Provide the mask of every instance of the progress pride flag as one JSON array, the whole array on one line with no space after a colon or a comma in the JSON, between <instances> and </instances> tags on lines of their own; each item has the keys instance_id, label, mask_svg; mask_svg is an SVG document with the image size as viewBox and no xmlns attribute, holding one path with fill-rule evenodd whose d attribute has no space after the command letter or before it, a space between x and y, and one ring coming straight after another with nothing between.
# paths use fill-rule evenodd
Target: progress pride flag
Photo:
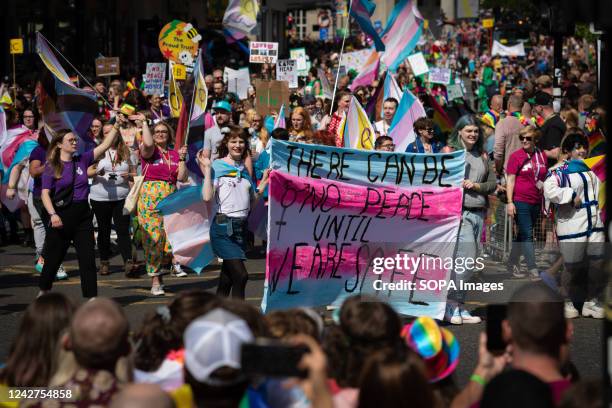
<instances>
[{"instance_id":1,"label":"progress pride flag","mask_svg":"<svg viewBox=\"0 0 612 408\"><path fill-rule=\"evenodd\" d=\"M393 282L408 280L415 282L425 280L448 281L450 268L418 269L412 273L387 270L380 274L375 274L372 267L373 259L379 257L394 257L398 254L408 253L411 257L452 258L461 216L462 190L458 187L415 186L409 187L385 186L381 184L358 185L326 179L314 179L273 171L270 176L269 215L269 241L265 291L262 305L263 311L303 306L316 306L339 304L348 296L359 294L370 294L388 302L400 313L408 315L428 315L439 319L443 315L447 292L442 288L431 292L375 290L373 281Z\"/></svg>"}]
</instances>

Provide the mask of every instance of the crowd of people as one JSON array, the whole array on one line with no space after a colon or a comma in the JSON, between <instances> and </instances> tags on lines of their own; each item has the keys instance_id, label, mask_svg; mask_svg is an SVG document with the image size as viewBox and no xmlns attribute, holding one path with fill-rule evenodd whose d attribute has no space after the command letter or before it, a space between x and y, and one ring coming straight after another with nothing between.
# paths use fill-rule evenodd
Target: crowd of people
<instances>
[{"instance_id":1,"label":"crowd of people","mask_svg":"<svg viewBox=\"0 0 612 408\"><path fill-rule=\"evenodd\" d=\"M12 387L48 387L64 394L48 399L24 398L2 406L43 407L193 407L427 407L589 407L603 407L601 384L582 379L569 357L573 328L571 321L565 319L563 299L544 283L526 283L513 294L502 329L505 350L495 353L489 351L485 332L480 334L478 353L469 382L465 385L456 382L455 373L461 357L460 344L452 331L428 317L420 317L405 323L390 306L373 298L352 296L343 303L336 321L328 325L313 309L301 308L276 311L263 315L254 307L241 300L220 297L206 291L192 290L179 293L172 301L147 315L138 327L131 328L121 307L109 298L97 298L75 309L74 303L60 293L48 293L36 299L26 310L5 365L0 371L0 391ZM264 343L270 347L257 349L261 356L245 358L245 347ZM272 350L286 350L287 361L269 361ZM283 373L300 373L298 378L276 372Z\"/></svg>"},{"instance_id":2,"label":"crowd of people","mask_svg":"<svg viewBox=\"0 0 612 408\"><path fill-rule=\"evenodd\" d=\"M99 111L85 136L66 129L51 135L42 118L33 86L16 89L17 97L5 107L7 129L23 127L38 143L27 160L13 167L8 179L7 199L20 195L26 204L13 213L3 206L0 227L1 244L18 243L35 247L33 266L40 274L39 293L27 310L0 377L0 384L9 387L55 387L74 390L77 402L67 400L56 406L209 406L332 407L410 406L414 407L527 406L596 407L601 394L596 384L581 382L569 359L572 325L566 318L587 317L603 319L602 295L607 280L601 267L605 242L599 178L583 160L605 154L605 109L598 103L595 73L587 50L574 38L566 39L561 100L553 98L552 55L549 39L536 37L525 58L491 57L481 46L482 32L472 24L463 24L419 45L430 65L451 68L454 79L465 82L467 94L451 101L444 87L414 73L406 62L393 75L402 92L412 91L428 113L414 122L415 139L405 151L430 155L465 150L464 198L456 256L476 258L481 250L485 220L492 199L501 200L517 231L507 265L509 277L542 281L525 285L515 293L502 329L508 350L497 356L487 351L485 334L480 337L478 361L466 387L452 381L460 353L455 335L430 318L419 317L405 324L387 304L354 296L345 301L331 326L311 309L277 311L264 315L243 301L249 275L244 262L254 238L246 219L258 200L267 200L271 139L344 147L342 127L353 96L366 108L381 90L382 78L351 90L354 71L338 79L332 101L323 90L322 82L336 83L333 73L342 56L317 51L309 57L313 66L292 93L285 127L276 127L279 111L265 117L255 110L255 90L249 87L246 100L228 91L221 67L215 66L206 77L209 116L201 150L192 158L186 146L174 145L177 122L162 95L146 95L133 80L92 81L99 98ZM151 281L151 296L165 295L163 275L188 276L174 256L156 205L182 186L201 182L203 200L215 204L215 216L210 228L211 245L222 266L216 295L201 291L184 291L146 318L139 329L131 333L125 314L114 301L97 297L97 275L113 274L113 233L126 277L139 278L138 247L143 249L145 273ZM287 383L265 374L243 371L239 347L261 337L308 349L298 366L306 375ZM55 279L67 279L62 263L71 244L76 248L83 297L92 299L78 308L62 294L50 292ZM396 152L390 129L401 101L389 96L370 119L375 132L374 150ZM481 318L465 309L466 291L450 292L444 319L453 324L481 323ZM534 243L538 239L555 248L547 265L538 264ZM251 78L274 79L273 65L261 64ZM451 276L455 281L472 279L470 271ZM551 229L555 234L536 236L538 226ZM187 165L192 159L203 176L198 178ZM46 406L44 401L22 401L22 406ZM24 176L32 182L22 191ZM18 222L25 232L18 236Z\"/></svg>"}]
</instances>

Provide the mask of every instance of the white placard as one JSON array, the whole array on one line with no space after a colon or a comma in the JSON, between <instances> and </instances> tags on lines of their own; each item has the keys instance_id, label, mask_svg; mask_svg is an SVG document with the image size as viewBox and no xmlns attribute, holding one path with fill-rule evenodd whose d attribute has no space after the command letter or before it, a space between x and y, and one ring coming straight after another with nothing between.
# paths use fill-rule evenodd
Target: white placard
<instances>
[{"instance_id":1,"label":"white placard","mask_svg":"<svg viewBox=\"0 0 612 408\"><path fill-rule=\"evenodd\" d=\"M419 53L413 54L408 57L408 60L411 66L414 75L419 76L429 72L429 68L423 55L420 51Z\"/></svg>"},{"instance_id":2,"label":"white placard","mask_svg":"<svg viewBox=\"0 0 612 408\"><path fill-rule=\"evenodd\" d=\"M278 58L278 42L257 42L253 41L249 43L250 49L250 63L276 63Z\"/></svg>"},{"instance_id":3,"label":"white placard","mask_svg":"<svg viewBox=\"0 0 612 408\"><path fill-rule=\"evenodd\" d=\"M148 95L164 95L164 88L166 69L166 63L147 63L145 76L145 83L144 92Z\"/></svg>"},{"instance_id":4,"label":"white placard","mask_svg":"<svg viewBox=\"0 0 612 408\"><path fill-rule=\"evenodd\" d=\"M237 94L240 99L246 99L248 96L248 89L250 85L250 74L248 68L242 68L238 70L230 69L232 68L225 67L224 72L224 79L228 87L228 91Z\"/></svg>"},{"instance_id":5,"label":"white placard","mask_svg":"<svg viewBox=\"0 0 612 408\"><path fill-rule=\"evenodd\" d=\"M463 98L463 92L460 84L451 84L446 87L448 99L448 101L453 101L451 100Z\"/></svg>"},{"instance_id":6,"label":"white placard","mask_svg":"<svg viewBox=\"0 0 612 408\"><path fill-rule=\"evenodd\" d=\"M451 70L447 68L432 67L429 72L429 82L434 83L446 85L450 84L451 74Z\"/></svg>"},{"instance_id":7,"label":"white placard","mask_svg":"<svg viewBox=\"0 0 612 408\"><path fill-rule=\"evenodd\" d=\"M292 59L288 59L286 60L278 60L276 67L276 79L282 81L287 81L289 85L289 88L298 88L298 76L297 61Z\"/></svg>"},{"instance_id":8,"label":"white placard","mask_svg":"<svg viewBox=\"0 0 612 408\"><path fill-rule=\"evenodd\" d=\"M298 76L306 76L308 73L307 61L306 52L304 48L290 49L290 59L296 60L297 62Z\"/></svg>"}]
</instances>

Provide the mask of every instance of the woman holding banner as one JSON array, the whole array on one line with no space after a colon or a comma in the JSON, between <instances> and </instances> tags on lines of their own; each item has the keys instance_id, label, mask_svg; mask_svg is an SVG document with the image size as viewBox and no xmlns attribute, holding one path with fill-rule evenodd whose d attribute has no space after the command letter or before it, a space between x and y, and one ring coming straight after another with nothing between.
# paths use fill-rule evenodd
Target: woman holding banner
<instances>
[{"instance_id":1,"label":"woman holding banner","mask_svg":"<svg viewBox=\"0 0 612 408\"><path fill-rule=\"evenodd\" d=\"M455 259L459 258L476 260L479 244L483 229L488 203L488 195L496 191L496 183L495 174L490 167L490 160L484 149L484 138L481 128L479 119L472 115L465 115L459 119L449 139L449 145L441 150L447 152L458 150L466 150L466 159L465 178L463 182L464 196L462 215L462 219L455 252ZM449 290L446 314L444 318L452 324L481 323L480 317L472 316L463 306L465 299L465 290ZM453 270L453 277L456 287L460 287L460 281L467 282L471 276L471 271L467 269L461 274Z\"/></svg>"},{"instance_id":2,"label":"woman holding banner","mask_svg":"<svg viewBox=\"0 0 612 408\"><path fill-rule=\"evenodd\" d=\"M229 296L230 292L234 298L244 299L248 275L244 262L246 258L245 251L247 220L250 209L254 207L256 202L263 194L267 186L269 170L264 171L263 176L256 193L253 184L245 166L245 161L249 153L248 134L242 129L232 126L224 136L218 147L219 158L212 163L205 155L203 151L198 152L198 162L204 177L202 194L203 200L208 202L214 200L214 210L215 216L210 228L210 235L211 245L215 254L223 260L217 295Z\"/></svg>"},{"instance_id":3,"label":"woman holding banner","mask_svg":"<svg viewBox=\"0 0 612 408\"><path fill-rule=\"evenodd\" d=\"M138 221L143 231L142 243L143 247L147 273L152 279L151 294L155 296L165 296L161 275L161 268L162 262L166 257L169 262L172 255L170 244L167 239L163 223L163 218L156 209L157 204L176 190L177 181L185 181L187 177L186 159L187 153L187 146L182 146L179 153L169 149L173 139L173 129L164 122L160 122L155 125L152 135L144 114L140 113L129 117L130 120L135 120L138 125L142 124L142 133L143 141L140 147L141 162L144 179L140 192L138 203Z\"/></svg>"}]
</instances>

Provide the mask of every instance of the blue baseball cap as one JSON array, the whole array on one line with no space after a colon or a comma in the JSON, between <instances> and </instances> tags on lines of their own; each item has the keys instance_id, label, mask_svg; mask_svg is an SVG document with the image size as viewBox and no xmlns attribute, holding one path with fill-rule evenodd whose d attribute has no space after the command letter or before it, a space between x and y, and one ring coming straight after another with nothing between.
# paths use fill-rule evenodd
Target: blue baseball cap
<instances>
[{"instance_id":1,"label":"blue baseball cap","mask_svg":"<svg viewBox=\"0 0 612 408\"><path fill-rule=\"evenodd\" d=\"M213 106L213 109L216 110L223 110L229 112L231 112L232 111L230 103L224 100L219 100L221 101L217 101Z\"/></svg>"}]
</instances>

